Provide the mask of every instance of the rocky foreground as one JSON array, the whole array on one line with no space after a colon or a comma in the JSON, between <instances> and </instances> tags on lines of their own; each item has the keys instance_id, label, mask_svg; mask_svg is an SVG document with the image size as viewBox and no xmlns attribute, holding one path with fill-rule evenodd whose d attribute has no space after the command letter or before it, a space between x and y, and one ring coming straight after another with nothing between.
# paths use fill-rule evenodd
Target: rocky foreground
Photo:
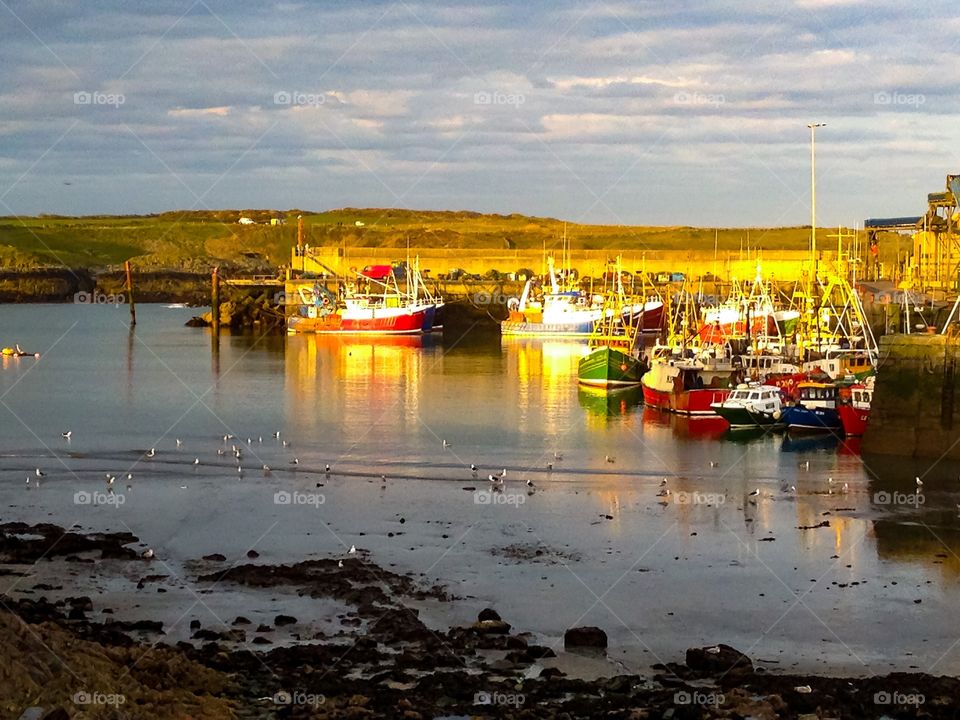
<instances>
[{"instance_id":1,"label":"rocky foreground","mask_svg":"<svg viewBox=\"0 0 960 720\"><path fill-rule=\"evenodd\" d=\"M344 559L321 558L280 566L257 563L254 551L243 564L228 564L222 555L206 556L196 567L219 569L192 577L197 586L272 589L339 604L339 631L291 637L280 634L299 619L279 613L270 624L256 624L240 616L214 628L190 622L191 642L166 643L163 622L131 615L136 610L104 607L87 596L65 596L62 587L32 581L30 568L36 563L60 563L73 570L108 560L121 563L141 591L164 579L162 561L142 549L130 533L89 534L50 525L0 524L0 573L10 594L0 596L0 715L4 718L426 718L454 717L553 718L949 718L960 717L960 680L917 673L859 679L771 674L733 648L722 644L688 650L684 661L655 667L652 676L624 675L589 681L566 676L551 660L558 651L603 655L608 639L601 628L571 628L561 649L548 647L514 628L493 609L483 610L474 624L440 631L426 627L412 604L457 602L441 588L378 566L361 551Z\"/></svg>"}]
</instances>

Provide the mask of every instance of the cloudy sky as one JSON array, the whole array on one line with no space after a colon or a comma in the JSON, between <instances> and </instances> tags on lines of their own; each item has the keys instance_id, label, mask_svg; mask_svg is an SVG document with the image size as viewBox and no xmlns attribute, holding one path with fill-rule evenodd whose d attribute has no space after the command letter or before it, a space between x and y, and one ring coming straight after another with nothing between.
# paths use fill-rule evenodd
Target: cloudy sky
<instances>
[{"instance_id":1,"label":"cloudy sky","mask_svg":"<svg viewBox=\"0 0 960 720\"><path fill-rule=\"evenodd\" d=\"M903 3L899 0L648 1L526 2L255 2L244 0L153 0L141 3L100 0L0 0L0 214L144 213L181 208L397 207L515 212L589 222L742 226L809 223L810 121L827 123L817 131L818 219L822 225L853 224L867 217L921 214L927 192L943 189L945 174L960 171L960 12L954 2Z\"/></svg>"}]
</instances>

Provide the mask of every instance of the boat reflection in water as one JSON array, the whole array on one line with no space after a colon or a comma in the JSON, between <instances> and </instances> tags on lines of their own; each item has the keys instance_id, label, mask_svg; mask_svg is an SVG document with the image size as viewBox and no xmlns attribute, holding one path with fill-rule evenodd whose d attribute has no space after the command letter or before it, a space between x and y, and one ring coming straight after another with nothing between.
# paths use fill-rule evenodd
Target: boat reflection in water
<instances>
[{"instance_id":1,"label":"boat reflection in water","mask_svg":"<svg viewBox=\"0 0 960 720\"><path fill-rule=\"evenodd\" d=\"M722 438L726 433L729 425L723 418L703 416L699 417L683 416L648 406L644 406L643 421L645 427L656 428L664 428L669 427L673 436L681 438L712 440Z\"/></svg>"},{"instance_id":2,"label":"boat reflection in water","mask_svg":"<svg viewBox=\"0 0 960 720\"><path fill-rule=\"evenodd\" d=\"M578 387L578 399L581 407L594 416L611 417L627 415L638 409L642 400L642 388L637 386L609 389L580 385Z\"/></svg>"},{"instance_id":3,"label":"boat reflection in water","mask_svg":"<svg viewBox=\"0 0 960 720\"><path fill-rule=\"evenodd\" d=\"M783 442L781 448L785 452L809 452L821 450L836 450L842 441L833 433L813 435L792 435L788 432L784 436Z\"/></svg>"}]
</instances>

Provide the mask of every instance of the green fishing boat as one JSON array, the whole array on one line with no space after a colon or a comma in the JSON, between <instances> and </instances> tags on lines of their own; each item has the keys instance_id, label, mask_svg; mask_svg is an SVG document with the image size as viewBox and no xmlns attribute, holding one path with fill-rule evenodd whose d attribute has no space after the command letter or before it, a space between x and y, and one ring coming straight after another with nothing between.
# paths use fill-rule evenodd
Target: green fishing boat
<instances>
[{"instance_id":1,"label":"green fishing boat","mask_svg":"<svg viewBox=\"0 0 960 720\"><path fill-rule=\"evenodd\" d=\"M582 384L597 387L617 387L638 385L645 370L637 348L637 342L643 325L632 312L625 310L636 305L635 298L627 297L621 280L622 274L619 258L608 275L615 278L614 286L605 296L601 318L596 322L589 340L590 353L580 359L578 366L578 381ZM643 306L642 299L638 305Z\"/></svg>"}]
</instances>

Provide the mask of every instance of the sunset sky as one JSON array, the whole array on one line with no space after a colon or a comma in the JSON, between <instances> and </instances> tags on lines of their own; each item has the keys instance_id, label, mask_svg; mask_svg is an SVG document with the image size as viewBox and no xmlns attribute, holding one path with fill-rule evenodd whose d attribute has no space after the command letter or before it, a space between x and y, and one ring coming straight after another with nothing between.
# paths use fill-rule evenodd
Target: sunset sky
<instances>
[{"instance_id":1,"label":"sunset sky","mask_svg":"<svg viewBox=\"0 0 960 720\"><path fill-rule=\"evenodd\" d=\"M855 224L868 217L922 214L930 191L942 190L946 173L960 172L960 13L954 3L835 0L752 2L417 2L91 2L0 0L0 214L146 213L181 208L333 208L346 206L451 209L552 216L580 222L746 226L808 223L810 214L810 121L826 123L817 133L818 219L822 225Z\"/></svg>"}]
</instances>

